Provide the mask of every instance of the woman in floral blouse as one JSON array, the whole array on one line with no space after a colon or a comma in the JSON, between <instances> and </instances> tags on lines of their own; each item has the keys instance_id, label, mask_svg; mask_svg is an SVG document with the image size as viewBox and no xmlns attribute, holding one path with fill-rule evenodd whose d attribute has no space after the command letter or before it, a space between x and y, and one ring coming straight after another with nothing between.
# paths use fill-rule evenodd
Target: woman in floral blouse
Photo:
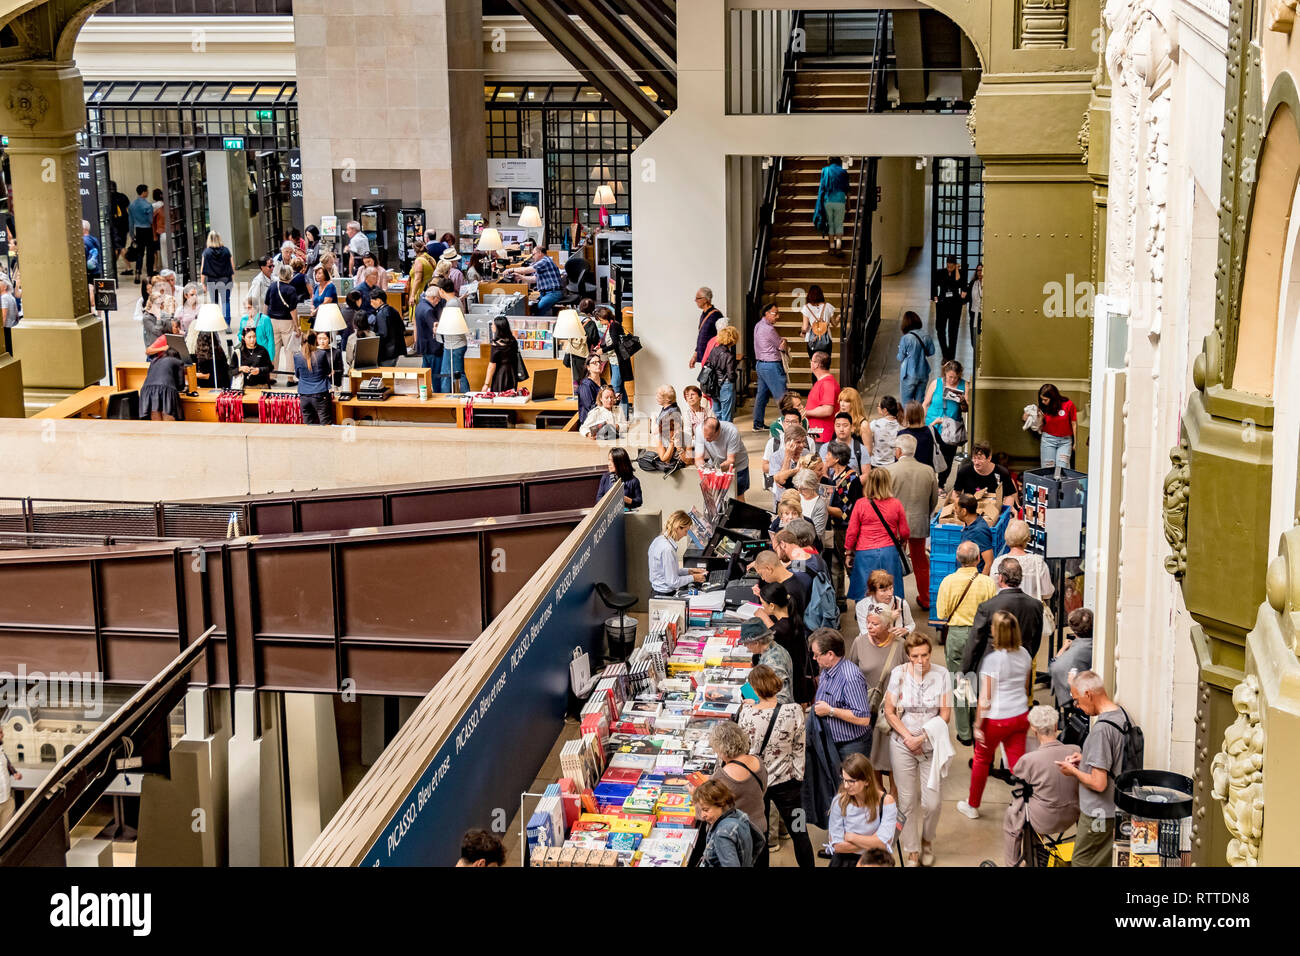
<instances>
[{"instance_id":1,"label":"woman in floral blouse","mask_svg":"<svg viewBox=\"0 0 1300 956\"><path fill-rule=\"evenodd\" d=\"M738 719L740 727L750 737L751 751L763 759L768 778L768 787L764 799L765 823L773 801L790 834L798 866L811 868L815 866L815 858L801 806L801 786L804 773L806 737L803 710L798 704L779 704L777 698L782 686L781 678L769 667L759 664L750 671L749 683L759 698L758 702L744 701Z\"/></svg>"}]
</instances>

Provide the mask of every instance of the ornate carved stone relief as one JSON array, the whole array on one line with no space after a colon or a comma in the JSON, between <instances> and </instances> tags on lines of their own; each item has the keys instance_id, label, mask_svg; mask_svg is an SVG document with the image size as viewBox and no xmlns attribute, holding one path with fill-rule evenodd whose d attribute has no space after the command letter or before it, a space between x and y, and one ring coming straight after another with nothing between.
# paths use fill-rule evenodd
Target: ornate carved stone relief
<instances>
[{"instance_id":1,"label":"ornate carved stone relief","mask_svg":"<svg viewBox=\"0 0 1300 956\"><path fill-rule=\"evenodd\" d=\"M1213 781L1212 797L1222 802L1225 821L1232 838L1227 849L1227 862L1233 866L1257 866L1262 836L1264 806L1262 781L1265 738L1259 703L1259 681L1255 675L1248 675L1233 691L1233 705L1239 716L1225 732L1222 750L1214 756L1211 766Z\"/></svg>"},{"instance_id":2,"label":"ornate carved stone relief","mask_svg":"<svg viewBox=\"0 0 1300 956\"><path fill-rule=\"evenodd\" d=\"M1288 34L1292 32L1295 18L1298 0L1269 0L1267 12L1267 25L1269 30Z\"/></svg>"},{"instance_id":3,"label":"ornate carved stone relief","mask_svg":"<svg viewBox=\"0 0 1300 956\"><path fill-rule=\"evenodd\" d=\"M1164 565L1167 571L1180 582L1185 573L1187 564L1186 538L1187 534L1187 516L1190 487L1190 472L1187 441L1183 440L1169 453L1173 466L1164 478L1163 493L1163 522L1164 534L1173 554L1165 558Z\"/></svg>"},{"instance_id":4,"label":"ornate carved stone relief","mask_svg":"<svg viewBox=\"0 0 1300 956\"><path fill-rule=\"evenodd\" d=\"M16 121L31 129L44 117L49 107L49 102L43 91L28 79L23 79L12 87L6 102L7 109Z\"/></svg>"},{"instance_id":5,"label":"ornate carved stone relief","mask_svg":"<svg viewBox=\"0 0 1300 956\"><path fill-rule=\"evenodd\" d=\"M1082 125L1078 134L1077 141L1081 151L1081 162L1086 166L1089 161L1090 133L1090 111L1085 111Z\"/></svg>"},{"instance_id":6,"label":"ornate carved stone relief","mask_svg":"<svg viewBox=\"0 0 1300 956\"><path fill-rule=\"evenodd\" d=\"M1065 49L1068 45L1069 0L1021 0L1019 9L1017 47L1023 49L1046 48Z\"/></svg>"},{"instance_id":7,"label":"ornate carved stone relief","mask_svg":"<svg viewBox=\"0 0 1300 956\"><path fill-rule=\"evenodd\" d=\"M972 97L969 110L965 122L966 127L973 149L976 145L976 101L977 97Z\"/></svg>"}]
</instances>

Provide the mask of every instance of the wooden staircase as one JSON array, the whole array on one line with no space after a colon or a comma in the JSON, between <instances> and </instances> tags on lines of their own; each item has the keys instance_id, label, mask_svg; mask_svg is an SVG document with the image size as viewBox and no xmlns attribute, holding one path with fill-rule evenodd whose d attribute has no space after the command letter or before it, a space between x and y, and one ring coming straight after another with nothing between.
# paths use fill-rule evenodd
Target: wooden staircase
<instances>
[{"instance_id":1,"label":"wooden staircase","mask_svg":"<svg viewBox=\"0 0 1300 956\"><path fill-rule=\"evenodd\" d=\"M791 361L789 384L793 389L805 391L811 388L813 381L806 347L801 334L803 297L812 284L820 286L827 302L835 306L837 319L841 317L850 282L851 242L857 205L858 168L857 161L849 170L850 187L847 200L843 254L835 258L829 254L827 240L816 232L812 221L821 173L827 157L787 157L782 170L763 286L765 302L776 302L780 309L777 327L790 343ZM839 334L834 332L831 369L838 374L840 341Z\"/></svg>"}]
</instances>

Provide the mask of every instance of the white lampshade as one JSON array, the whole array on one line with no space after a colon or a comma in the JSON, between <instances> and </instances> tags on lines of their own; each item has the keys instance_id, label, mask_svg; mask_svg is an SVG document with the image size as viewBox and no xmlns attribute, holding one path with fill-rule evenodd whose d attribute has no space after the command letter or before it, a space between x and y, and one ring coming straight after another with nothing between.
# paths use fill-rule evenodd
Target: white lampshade
<instances>
[{"instance_id":1,"label":"white lampshade","mask_svg":"<svg viewBox=\"0 0 1300 956\"><path fill-rule=\"evenodd\" d=\"M564 309L558 315L553 333L553 337L558 340L585 338L585 332L579 315L575 309Z\"/></svg>"},{"instance_id":2,"label":"white lampshade","mask_svg":"<svg viewBox=\"0 0 1300 956\"><path fill-rule=\"evenodd\" d=\"M340 309L336 303L324 303L318 308L313 325L313 331L331 333L345 330L347 326Z\"/></svg>"},{"instance_id":3,"label":"white lampshade","mask_svg":"<svg viewBox=\"0 0 1300 956\"><path fill-rule=\"evenodd\" d=\"M613 190L608 184L603 184L597 188L593 201L594 205L607 206L616 204L616 198Z\"/></svg>"},{"instance_id":4,"label":"white lampshade","mask_svg":"<svg viewBox=\"0 0 1300 956\"><path fill-rule=\"evenodd\" d=\"M225 332L229 328L221 306L215 303L207 303L200 306L195 323L198 332Z\"/></svg>"},{"instance_id":5,"label":"white lampshade","mask_svg":"<svg viewBox=\"0 0 1300 956\"><path fill-rule=\"evenodd\" d=\"M440 335L469 335L469 329L463 311L457 306L450 304L444 307L439 320L437 330Z\"/></svg>"},{"instance_id":6,"label":"white lampshade","mask_svg":"<svg viewBox=\"0 0 1300 956\"><path fill-rule=\"evenodd\" d=\"M523 228L542 228L542 221L538 207L529 205L524 208L519 219L519 226Z\"/></svg>"},{"instance_id":7,"label":"white lampshade","mask_svg":"<svg viewBox=\"0 0 1300 956\"><path fill-rule=\"evenodd\" d=\"M476 248L481 251L492 252L497 252L503 250L503 242L499 230L495 228L485 228L482 233Z\"/></svg>"}]
</instances>

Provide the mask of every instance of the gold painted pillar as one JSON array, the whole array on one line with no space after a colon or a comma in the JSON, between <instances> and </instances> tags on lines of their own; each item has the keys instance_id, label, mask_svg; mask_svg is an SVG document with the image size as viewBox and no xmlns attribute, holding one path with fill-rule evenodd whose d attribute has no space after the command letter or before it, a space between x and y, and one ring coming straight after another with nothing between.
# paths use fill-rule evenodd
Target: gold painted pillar
<instances>
[{"instance_id":1,"label":"gold painted pillar","mask_svg":"<svg viewBox=\"0 0 1300 956\"><path fill-rule=\"evenodd\" d=\"M72 63L27 62L0 68L0 109L4 109L18 239L19 269L23 282L24 319L12 332L13 352L22 364L22 374L29 398L54 399L98 381L106 374L103 321L91 311L85 269L76 135L85 125L82 76Z\"/></svg>"}]
</instances>

